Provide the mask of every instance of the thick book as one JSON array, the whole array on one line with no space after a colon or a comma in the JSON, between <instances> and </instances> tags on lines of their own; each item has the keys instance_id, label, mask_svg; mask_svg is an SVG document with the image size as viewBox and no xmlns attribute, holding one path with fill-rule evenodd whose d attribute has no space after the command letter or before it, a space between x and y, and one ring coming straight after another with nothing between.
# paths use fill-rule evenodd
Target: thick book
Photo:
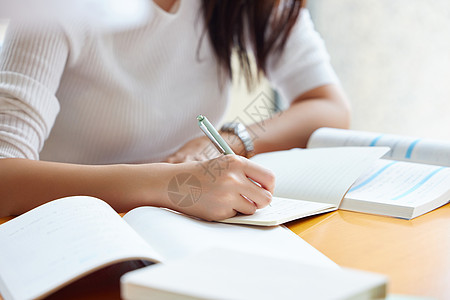
<instances>
[{"instance_id":1,"label":"thick book","mask_svg":"<svg viewBox=\"0 0 450 300\"><path fill-rule=\"evenodd\" d=\"M40 299L78 279L104 267L124 261L142 260L149 263L166 263L180 259L211 248L228 249L273 257L283 257L293 261L318 265L329 268L338 268L337 265L285 227L280 226L263 228L203 221L164 209L153 207L142 207L132 210L122 218L104 201L92 197L76 196L59 199L42 205L1 225L0 230L0 294L5 300L16 299Z\"/></svg>"},{"instance_id":2,"label":"thick book","mask_svg":"<svg viewBox=\"0 0 450 300\"><path fill-rule=\"evenodd\" d=\"M300 154L276 152L256 156L255 161L275 172L277 183L272 206L259 210L253 216L239 216L223 221L237 223L259 225L273 225L307 216L316 213L326 212L327 208L320 210L329 197L326 193L337 196L331 209L338 209L410 219L420 216L449 202L450 196L450 142L386 134L327 128L322 128L315 131L309 140L306 151L342 151L346 153L342 148L356 149L354 147L391 148L381 159L367 160L361 173L347 187L344 192L338 194L332 190L332 186L337 185L345 188L343 181L347 176L347 169L352 167L350 159L337 153L321 158L324 164L315 167L299 158ZM335 178L341 172L342 179ZM327 179L327 174L334 177Z\"/></svg>"},{"instance_id":3,"label":"thick book","mask_svg":"<svg viewBox=\"0 0 450 300\"><path fill-rule=\"evenodd\" d=\"M275 258L257 254L250 254L233 250L211 249L182 260L130 272L121 277L121 295L124 300L167 299L191 300L196 299L226 299L233 300L256 299L329 299L384 299L386 295L387 278L383 275L342 268L333 269L293 261L283 258Z\"/></svg>"},{"instance_id":4,"label":"thick book","mask_svg":"<svg viewBox=\"0 0 450 300\"><path fill-rule=\"evenodd\" d=\"M340 205L340 209L391 216L407 219L412 219L437 208L449 202L450 198L450 161L450 141L444 141L422 138L372 132L325 128L321 128L315 132L309 140L308 147L312 148L356 146L387 147L391 149L383 158L379 160L353 184Z\"/></svg>"}]
</instances>

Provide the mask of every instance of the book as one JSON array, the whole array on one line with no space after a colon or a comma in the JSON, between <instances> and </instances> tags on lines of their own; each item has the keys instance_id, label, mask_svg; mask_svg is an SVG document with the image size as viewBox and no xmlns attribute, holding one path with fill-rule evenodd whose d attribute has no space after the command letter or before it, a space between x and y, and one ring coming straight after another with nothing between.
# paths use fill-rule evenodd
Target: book
<instances>
[{"instance_id":1,"label":"book","mask_svg":"<svg viewBox=\"0 0 450 300\"><path fill-rule=\"evenodd\" d=\"M284 257L292 261L323 266L331 269L338 268L337 265L288 229L282 226L263 228L203 221L164 209L153 207L141 207L128 212L122 219L105 201L84 195L59 199L42 205L5 223L0 226L0 294L5 300L16 299L40 299L95 271L118 262L140 260L150 263L165 263L178 260L211 248L229 249L272 257Z\"/></svg>"},{"instance_id":2,"label":"book","mask_svg":"<svg viewBox=\"0 0 450 300\"><path fill-rule=\"evenodd\" d=\"M412 219L448 203L450 199L450 152L450 142L430 139L372 132L326 128L322 128L315 131L307 144L309 148L324 147L356 146L389 147L390 151L378 161L354 183L340 205L340 209L384 215L408 219Z\"/></svg>"},{"instance_id":3,"label":"book","mask_svg":"<svg viewBox=\"0 0 450 300\"><path fill-rule=\"evenodd\" d=\"M373 147L375 146L388 147L392 150L382 158L392 160L419 163L450 167L450 141L445 141L422 138L373 132L330 128L320 128L313 133L308 141L307 148L339 147L346 146L368 146Z\"/></svg>"},{"instance_id":4,"label":"book","mask_svg":"<svg viewBox=\"0 0 450 300\"><path fill-rule=\"evenodd\" d=\"M325 128L320 128L313 133L308 142L307 149L313 150L322 149L336 149L360 147L384 148L389 146L390 150L382 158L371 162L371 166L365 169L355 181L348 185L349 189L342 193L342 199L334 203L334 209L339 209L408 219L412 219L448 203L450 197L450 142L404 136L339 129ZM303 163L299 164L291 162L294 157L289 160L285 160L288 156L275 152L259 157L255 157L255 161L271 169L276 173L277 185L274 195L284 197L280 198L274 197L273 207L261 209L251 216L239 216L223 221L228 222L261 225L280 224L287 221L311 215L310 209L320 206L328 196L324 194L319 196L320 200L310 195L321 188L323 193L328 191L330 183L326 178L327 173L334 174L339 172L338 167L344 173L350 162L343 160L343 164L339 167L333 158L323 158L330 167L320 167L312 171L312 167ZM310 174L315 174L314 183L304 178ZM305 206L305 212L301 212L301 205Z\"/></svg>"},{"instance_id":5,"label":"book","mask_svg":"<svg viewBox=\"0 0 450 300\"><path fill-rule=\"evenodd\" d=\"M281 258L268 257L260 254L249 254L234 250L210 249L188 258L169 263L141 269L127 273L121 279L121 295L123 300L165 299L228 299L232 300L259 299L385 299L387 280L385 276L377 274L343 268L332 269L314 265L310 265Z\"/></svg>"}]
</instances>

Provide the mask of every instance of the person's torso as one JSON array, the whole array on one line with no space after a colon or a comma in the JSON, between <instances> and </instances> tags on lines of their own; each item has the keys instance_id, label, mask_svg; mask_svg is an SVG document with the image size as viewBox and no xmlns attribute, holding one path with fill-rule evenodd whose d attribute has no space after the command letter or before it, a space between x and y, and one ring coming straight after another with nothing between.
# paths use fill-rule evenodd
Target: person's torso
<instances>
[{"instance_id":1,"label":"person's torso","mask_svg":"<svg viewBox=\"0 0 450 300\"><path fill-rule=\"evenodd\" d=\"M68 66L62 77L57 96L62 106L51 133L40 155L42 160L46 160L93 164L151 162L161 161L189 140L201 134L196 121L197 114L205 114L216 125L221 121L227 104L227 80L221 87L218 67L199 9L199 1L182 0L175 14L168 13L155 6L151 20L144 26L127 31L108 34L99 34L88 38L76 63Z\"/></svg>"}]
</instances>

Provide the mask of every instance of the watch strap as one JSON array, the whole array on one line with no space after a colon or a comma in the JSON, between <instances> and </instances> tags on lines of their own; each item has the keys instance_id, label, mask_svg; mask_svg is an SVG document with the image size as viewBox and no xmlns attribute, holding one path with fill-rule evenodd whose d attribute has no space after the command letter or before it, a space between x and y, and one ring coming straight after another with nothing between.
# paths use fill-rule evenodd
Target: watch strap
<instances>
[{"instance_id":1,"label":"watch strap","mask_svg":"<svg viewBox=\"0 0 450 300\"><path fill-rule=\"evenodd\" d=\"M245 152L245 157L249 158L255 155L254 148L254 144L252 139L251 136L247 130L246 125L245 127L242 123L234 122L229 122L227 123L226 123L222 126L221 131L226 132L232 133L237 136L244 146Z\"/></svg>"}]
</instances>

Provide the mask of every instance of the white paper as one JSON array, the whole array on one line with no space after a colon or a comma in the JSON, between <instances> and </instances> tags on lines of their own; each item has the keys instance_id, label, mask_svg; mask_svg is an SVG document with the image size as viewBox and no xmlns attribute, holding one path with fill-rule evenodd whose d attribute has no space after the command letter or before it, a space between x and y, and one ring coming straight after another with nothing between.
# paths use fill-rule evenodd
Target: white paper
<instances>
[{"instance_id":1,"label":"white paper","mask_svg":"<svg viewBox=\"0 0 450 300\"><path fill-rule=\"evenodd\" d=\"M123 299L131 300L146 299L246 299L268 299L385 299L387 278L382 275L346 269L329 268L307 265L286 259L280 259L259 255L221 249L211 249L183 260L171 263L158 265L134 271L123 276L121 280L121 294Z\"/></svg>"},{"instance_id":2,"label":"white paper","mask_svg":"<svg viewBox=\"0 0 450 300\"><path fill-rule=\"evenodd\" d=\"M336 207L332 205L307 201L296 199L290 199L277 197L273 197L271 204L265 208L259 209L252 215L240 215L221 221L225 223L250 224L256 225L271 226L282 224L296 219L336 209Z\"/></svg>"},{"instance_id":3,"label":"white paper","mask_svg":"<svg viewBox=\"0 0 450 300\"><path fill-rule=\"evenodd\" d=\"M153 245L156 250L163 255L166 261L177 260L210 248L220 248L233 249L249 253L254 253L276 257L281 257L305 263L326 266L335 266L337 265L291 231L284 227L264 227L224 224L199 220L167 210L153 207L140 207L126 214L124 218L149 244Z\"/></svg>"}]
</instances>

